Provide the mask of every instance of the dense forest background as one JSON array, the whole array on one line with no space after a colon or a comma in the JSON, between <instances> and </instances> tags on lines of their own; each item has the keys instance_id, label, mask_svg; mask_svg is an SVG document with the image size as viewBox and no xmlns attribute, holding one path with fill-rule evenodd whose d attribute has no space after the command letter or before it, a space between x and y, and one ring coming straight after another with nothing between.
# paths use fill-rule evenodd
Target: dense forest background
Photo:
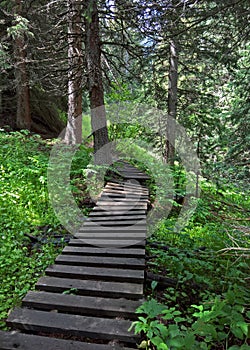
<instances>
[{"instance_id":1,"label":"dense forest background","mask_svg":"<svg viewBox=\"0 0 250 350\"><path fill-rule=\"evenodd\" d=\"M139 140L150 145L150 149L162 162L170 167L175 186L171 212L168 217L162 217L153 229L148 243L149 271L172 278L172 286L165 286L164 294L160 285L152 282L150 304L145 304L143 311L148 314L146 332L138 320L137 331L142 329L152 349L218 349L248 349L249 323L248 297L249 289L249 171L250 122L249 77L250 58L249 26L250 8L248 0L163 0L155 1L133 0L127 1L29 0L0 1L0 143L1 259L0 316L3 329L8 310L19 302L48 264L52 262L60 248L54 237L67 235L54 213L50 203L47 187L47 171L50 151L60 134L67 145L81 144L72 162L71 175L71 189L80 208L87 213L93 204L89 195L86 180L92 153L98 155L95 160L97 164L110 163L109 154L100 152L107 143L121 139ZM196 174L196 183L202 189L197 207L186 227L180 232L174 232L175 223L187 196L187 176L185 166L176 146L175 127L171 126L172 119L185 129L200 162L200 171ZM143 163L143 151L137 165L153 177L149 184L152 202L156 199L157 188L154 178L154 161L149 158ZM161 326L162 305L169 310L170 327L156 329L150 322L156 320ZM119 111L123 118L112 118L114 111Z\"/></svg>"}]
</instances>

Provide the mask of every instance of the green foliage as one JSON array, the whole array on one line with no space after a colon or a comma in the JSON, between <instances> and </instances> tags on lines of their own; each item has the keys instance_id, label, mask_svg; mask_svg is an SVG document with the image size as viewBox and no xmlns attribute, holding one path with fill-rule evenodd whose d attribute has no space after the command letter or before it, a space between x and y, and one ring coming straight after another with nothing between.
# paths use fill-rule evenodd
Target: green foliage
<instances>
[{"instance_id":1,"label":"green foliage","mask_svg":"<svg viewBox=\"0 0 250 350\"><path fill-rule=\"evenodd\" d=\"M10 68L10 57L8 53L8 45L3 43L0 43L0 68L1 70L5 70L9 68Z\"/></svg>"},{"instance_id":2,"label":"green foliage","mask_svg":"<svg viewBox=\"0 0 250 350\"><path fill-rule=\"evenodd\" d=\"M195 305L191 306L198 310L192 315L198 319L192 325L195 334L203 337L203 341L208 344L214 343L215 341L228 343L230 338L238 339L242 341L246 344L248 339L250 322L249 324L246 320L246 308L249 298L249 294L246 289L240 287L235 284L225 293L223 293L222 297L216 296L214 300L210 301L199 306Z\"/></svg>"},{"instance_id":3,"label":"green foliage","mask_svg":"<svg viewBox=\"0 0 250 350\"><path fill-rule=\"evenodd\" d=\"M150 299L141 305L136 312L143 315L138 317L138 320L133 322L130 329L134 328L135 334L143 333L146 339L141 342L139 348L145 347L148 350L154 349L159 350L170 349L175 350L179 349L188 350L205 349L209 350L214 348L214 346L224 345L223 349L248 349L247 344L247 340L249 336L249 324L246 320L246 311L245 306L249 296L246 290L235 285L224 294L222 298L218 296L200 305L193 305L185 315L174 307L167 307L167 305L161 304L154 299ZM242 346L230 346L231 339ZM193 313L193 309L199 310Z\"/></svg>"},{"instance_id":4,"label":"green foliage","mask_svg":"<svg viewBox=\"0 0 250 350\"><path fill-rule=\"evenodd\" d=\"M49 241L53 241L53 232L65 233L56 217L50 204L47 186L47 171L50 151L55 141L43 141L39 135L32 135L27 131L6 133L1 129L0 134L0 215L0 267L1 271L0 292L0 328L5 328L5 320L9 309L19 304L24 295L31 289L48 265L52 263L62 248L53 246ZM87 165L90 158L90 152L82 145L72 161L71 181L73 193L77 190L76 198L78 202L85 191L86 187L83 180L83 170ZM40 227L48 227L47 231L49 235L47 239L48 243L41 244L34 248L25 234L41 235Z\"/></svg>"},{"instance_id":5,"label":"green foliage","mask_svg":"<svg viewBox=\"0 0 250 350\"><path fill-rule=\"evenodd\" d=\"M8 310L17 305L19 305L21 300L29 290L33 288L37 280L48 265L52 264L56 256L60 251L50 244L45 244L39 249L34 249L31 253L28 249L28 243L24 236L23 232L14 232L10 229L4 229L0 238L0 267L1 271L0 294L0 328L5 328L5 319L8 313Z\"/></svg>"},{"instance_id":6,"label":"green foliage","mask_svg":"<svg viewBox=\"0 0 250 350\"><path fill-rule=\"evenodd\" d=\"M165 288L165 290L159 289L157 283L152 283L153 296L161 301L160 307L157 300L146 302L137 310L144 315L133 324L136 332L142 331L148 349L161 349L159 343L154 343L154 337L159 337L166 347L172 350L179 349L197 350L202 349L218 349L222 350L249 349L248 342L249 334L249 299L250 295L248 286L249 272L249 229L247 217L249 210L249 196L243 191L230 185L217 187L214 183L203 180L201 184L202 191L196 211L189 223L181 232L177 233L174 229L177 218L175 212L171 213L170 217L160 220L153 234L149 239L149 244L147 248L148 255L152 256L148 262L148 269L157 274L164 275L172 281L172 287ZM156 330L159 323L161 331ZM174 314L177 310L178 314Z\"/></svg>"},{"instance_id":7,"label":"green foliage","mask_svg":"<svg viewBox=\"0 0 250 350\"><path fill-rule=\"evenodd\" d=\"M37 135L32 136L26 135L26 130L21 132L8 133L0 132L0 139L1 150L0 157L0 174L1 186L0 190L1 208L0 227L11 229L17 232L21 226L23 230L31 231L29 226L46 225L48 222L54 226L59 224L54 216L53 210L49 205L46 181L48 157L49 157L50 145L47 144Z\"/></svg>"},{"instance_id":8,"label":"green foliage","mask_svg":"<svg viewBox=\"0 0 250 350\"><path fill-rule=\"evenodd\" d=\"M8 36L10 36L14 38L14 39L19 37L23 35L24 33L29 36L34 37L34 35L29 29L29 20L26 18L19 15L15 15L15 20L13 25L7 29Z\"/></svg>"}]
</instances>

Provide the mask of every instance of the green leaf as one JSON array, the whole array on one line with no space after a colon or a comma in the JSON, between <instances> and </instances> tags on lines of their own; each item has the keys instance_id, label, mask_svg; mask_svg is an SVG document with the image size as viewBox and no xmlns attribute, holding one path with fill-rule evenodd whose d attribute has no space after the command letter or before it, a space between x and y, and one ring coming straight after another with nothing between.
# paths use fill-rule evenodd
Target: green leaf
<instances>
[{"instance_id":1,"label":"green leaf","mask_svg":"<svg viewBox=\"0 0 250 350\"><path fill-rule=\"evenodd\" d=\"M248 335L249 325L248 323L244 322L238 322L237 321L236 326L240 327L242 331L246 336Z\"/></svg>"},{"instance_id":2,"label":"green leaf","mask_svg":"<svg viewBox=\"0 0 250 350\"><path fill-rule=\"evenodd\" d=\"M231 326L230 324L230 329L231 331L234 335L236 337L242 340L243 340L244 336L242 329L234 324L232 324Z\"/></svg>"},{"instance_id":3,"label":"green leaf","mask_svg":"<svg viewBox=\"0 0 250 350\"><path fill-rule=\"evenodd\" d=\"M189 333L185 336L184 341L186 349L192 349L194 344L195 344L195 338L194 334L190 333Z\"/></svg>"}]
</instances>

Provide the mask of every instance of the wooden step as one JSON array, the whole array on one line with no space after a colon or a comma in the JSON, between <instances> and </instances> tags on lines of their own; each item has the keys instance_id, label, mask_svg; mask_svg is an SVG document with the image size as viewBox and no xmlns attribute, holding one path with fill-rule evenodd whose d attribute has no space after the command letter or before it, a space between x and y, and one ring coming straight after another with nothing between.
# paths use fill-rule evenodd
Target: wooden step
<instances>
[{"instance_id":1,"label":"wooden step","mask_svg":"<svg viewBox=\"0 0 250 350\"><path fill-rule=\"evenodd\" d=\"M122 227L103 227L101 226L97 223L91 222L93 223L87 224L83 226L79 229L77 234L83 232L107 232L112 233L115 237L115 233L119 238L119 234L123 232L128 234L126 235L131 236L131 234L140 233L146 233L147 228L145 223L144 221L141 225L137 222L135 225Z\"/></svg>"},{"instance_id":2,"label":"wooden step","mask_svg":"<svg viewBox=\"0 0 250 350\"><path fill-rule=\"evenodd\" d=\"M82 233L75 234L77 238L85 243L93 245L100 247L126 247L129 245L134 246L136 244L140 243L142 247L145 244L141 242L145 239L146 235L144 232L140 233L132 233L129 237L127 233L117 233L117 234L98 232L86 233L82 232Z\"/></svg>"},{"instance_id":3,"label":"wooden step","mask_svg":"<svg viewBox=\"0 0 250 350\"><path fill-rule=\"evenodd\" d=\"M77 295L95 296L99 296L111 298L120 298L141 299L143 295L143 284L139 283L133 283L111 282L91 280L81 280L69 278L65 278L51 277L45 276L40 278L35 286L36 290L52 292L57 293L61 293L74 289Z\"/></svg>"},{"instance_id":4,"label":"wooden step","mask_svg":"<svg viewBox=\"0 0 250 350\"><path fill-rule=\"evenodd\" d=\"M145 186L141 184L136 181L136 184L135 182L127 181L124 181L120 182L107 182L107 183L104 189L112 187L113 188L122 188L120 189L129 191L134 190L144 192L148 192L148 188Z\"/></svg>"},{"instance_id":5,"label":"wooden step","mask_svg":"<svg viewBox=\"0 0 250 350\"><path fill-rule=\"evenodd\" d=\"M125 210L115 209L111 211L107 211L97 206L91 211L90 216L102 216L100 217L108 216L106 217L113 216L123 216L127 215L132 216L145 215L146 211L144 210L128 210L130 211Z\"/></svg>"},{"instance_id":6,"label":"wooden step","mask_svg":"<svg viewBox=\"0 0 250 350\"><path fill-rule=\"evenodd\" d=\"M111 345L97 344L96 343L92 344L78 341L60 339L42 336L26 334L19 333L14 331L8 332L0 331L0 349L3 350L58 350L130 350L133 348L127 348L116 345L115 348Z\"/></svg>"},{"instance_id":7,"label":"wooden step","mask_svg":"<svg viewBox=\"0 0 250 350\"><path fill-rule=\"evenodd\" d=\"M77 246L91 246L99 248L105 248L128 249L137 247L140 248L144 248L145 246L145 240L141 239L126 239L128 240L119 239L111 240L113 239L106 240L98 239L91 239L83 238L81 239L75 239L70 241L70 245Z\"/></svg>"},{"instance_id":8,"label":"wooden step","mask_svg":"<svg viewBox=\"0 0 250 350\"><path fill-rule=\"evenodd\" d=\"M145 260L141 258L142 259L136 258L130 258L112 257L90 256L69 255L63 254L57 257L55 261L56 264L70 265L77 266L86 266L107 267L107 268L111 267L119 269L145 269Z\"/></svg>"},{"instance_id":9,"label":"wooden step","mask_svg":"<svg viewBox=\"0 0 250 350\"><path fill-rule=\"evenodd\" d=\"M138 183L133 183L130 181L123 182L125 181L122 182L108 182L105 187L105 189L118 189L124 191L135 191L144 193L148 194L149 193L148 188Z\"/></svg>"},{"instance_id":10,"label":"wooden step","mask_svg":"<svg viewBox=\"0 0 250 350\"><path fill-rule=\"evenodd\" d=\"M94 222L98 222L100 221L106 224L106 223L108 224L110 220L111 222L115 220L120 221L124 221L127 225L127 221L129 221L134 220L132 221L146 220L146 216L144 214L142 215L135 215L137 214L131 215L110 215L96 216L98 215L92 215L92 213L91 212L86 221L86 222L90 221ZM101 215L101 213L99 214Z\"/></svg>"},{"instance_id":11,"label":"wooden step","mask_svg":"<svg viewBox=\"0 0 250 350\"><path fill-rule=\"evenodd\" d=\"M148 198L148 196L147 192L142 191L138 190L132 190L134 189L128 190L117 188L106 186L104 190L102 192L102 196L118 197L127 198L136 198L134 199L143 198Z\"/></svg>"},{"instance_id":12,"label":"wooden step","mask_svg":"<svg viewBox=\"0 0 250 350\"><path fill-rule=\"evenodd\" d=\"M86 239L90 239L113 240L118 242L118 245L120 240L137 240L139 241L145 239L146 235L146 231L145 230L136 232L137 231L125 232L113 232L113 230L108 231L102 230L102 228L90 231L86 229L86 232L82 231L75 234L75 236L79 239L85 240ZM104 244L108 243L110 242L104 242L106 243Z\"/></svg>"},{"instance_id":13,"label":"wooden step","mask_svg":"<svg viewBox=\"0 0 250 350\"><path fill-rule=\"evenodd\" d=\"M82 296L66 294L62 294L46 292L38 292L30 291L25 297L22 302L22 306L35 309L51 311L56 310L60 312L78 315L89 315L97 317L119 317L132 319L136 318L135 310L142 304L142 300L137 301L124 299L115 299L99 297Z\"/></svg>"},{"instance_id":14,"label":"wooden step","mask_svg":"<svg viewBox=\"0 0 250 350\"><path fill-rule=\"evenodd\" d=\"M45 270L47 276L60 277L64 278L81 279L87 279L107 281L127 282L138 283L143 283L144 279L144 271L140 270L126 270L111 268L87 267L76 266L60 265L53 265Z\"/></svg>"},{"instance_id":15,"label":"wooden step","mask_svg":"<svg viewBox=\"0 0 250 350\"><path fill-rule=\"evenodd\" d=\"M102 205L103 203L108 202L106 203L125 205L131 205L144 204L146 203L147 205L148 199L146 198L137 197L139 198L118 197L115 197L102 195L98 200L97 203L98 204Z\"/></svg>"},{"instance_id":16,"label":"wooden step","mask_svg":"<svg viewBox=\"0 0 250 350\"><path fill-rule=\"evenodd\" d=\"M116 196L124 198L136 198L134 199L143 198L148 198L148 195L146 191L142 191L134 189L130 189L130 190L123 188L124 189L111 187L106 186L102 192L101 191L101 196L112 196L116 197Z\"/></svg>"},{"instance_id":17,"label":"wooden step","mask_svg":"<svg viewBox=\"0 0 250 350\"><path fill-rule=\"evenodd\" d=\"M10 314L6 322L8 326L14 327L16 329L25 330L31 332L41 332L51 334L57 333L69 336L84 337L95 339L101 339L110 340L117 339L124 342L134 344L138 338L138 336L134 336L132 332L127 332L132 322L128 320L113 319L75 315L65 314L54 312L49 312L26 309L27 308L15 308Z\"/></svg>"},{"instance_id":18,"label":"wooden step","mask_svg":"<svg viewBox=\"0 0 250 350\"><path fill-rule=\"evenodd\" d=\"M139 204L141 203L134 204L134 203L130 205L131 204L115 204L114 202L110 202L112 203L105 201L107 202L97 202L96 206L101 209L103 210L110 211L121 211L130 212L130 210L147 210L147 204Z\"/></svg>"},{"instance_id":19,"label":"wooden step","mask_svg":"<svg viewBox=\"0 0 250 350\"><path fill-rule=\"evenodd\" d=\"M112 198L108 198L104 197L105 198L100 197L97 202L96 204L100 206L106 205L117 206L128 206L132 208L134 207L145 206L147 205L148 200L146 199L141 199L135 200L124 198L120 198L116 199Z\"/></svg>"},{"instance_id":20,"label":"wooden step","mask_svg":"<svg viewBox=\"0 0 250 350\"><path fill-rule=\"evenodd\" d=\"M146 230L146 220L144 216L144 218L140 220L136 219L128 220L122 220L124 219L119 220L117 219L113 221L112 220L106 221L101 221L95 222L97 221L92 221L91 218L86 220L81 230L86 230L86 228L91 227L101 227L105 225L106 227L107 225L111 228L115 230L116 229L120 231L120 228L124 226L129 228L130 229L133 227L127 227L130 226L141 228L142 225L143 227L143 229ZM112 226L118 226L117 228Z\"/></svg>"},{"instance_id":21,"label":"wooden step","mask_svg":"<svg viewBox=\"0 0 250 350\"><path fill-rule=\"evenodd\" d=\"M75 246L71 240L71 245L67 246L63 249L62 254L78 255L85 256L103 256L116 257L137 258L144 258L145 256L145 249L125 249L117 248L119 249L105 248L83 247L79 246ZM77 241L79 240L75 240L73 241Z\"/></svg>"}]
</instances>

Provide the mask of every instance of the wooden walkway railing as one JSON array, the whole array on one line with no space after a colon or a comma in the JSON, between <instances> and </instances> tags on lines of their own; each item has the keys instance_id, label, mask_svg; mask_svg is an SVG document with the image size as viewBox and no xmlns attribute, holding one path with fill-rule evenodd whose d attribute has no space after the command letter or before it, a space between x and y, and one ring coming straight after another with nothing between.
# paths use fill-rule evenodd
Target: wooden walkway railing
<instances>
[{"instance_id":1,"label":"wooden walkway railing","mask_svg":"<svg viewBox=\"0 0 250 350\"><path fill-rule=\"evenodd\" d=\"M134 179L142 182L149 177L128 164L124 163L118 169L124 181L107 183L94 209L76 237L70 241L61 254L56 259L54 264L46 269L45 276L40 278L35 287L36 291L30 291L23 300L21 306L14 309L8 317L7 323L11 328L12 332L0 332L0 349L11 350L17 349L22 350L82 350L135 349L139 338L128 330L135 315L135 310L142 303L143 297L144 270L145 262L146 215L148 196L148 190L137 182L137 184L125 180Z\"/></svg>"}]
</instances>

